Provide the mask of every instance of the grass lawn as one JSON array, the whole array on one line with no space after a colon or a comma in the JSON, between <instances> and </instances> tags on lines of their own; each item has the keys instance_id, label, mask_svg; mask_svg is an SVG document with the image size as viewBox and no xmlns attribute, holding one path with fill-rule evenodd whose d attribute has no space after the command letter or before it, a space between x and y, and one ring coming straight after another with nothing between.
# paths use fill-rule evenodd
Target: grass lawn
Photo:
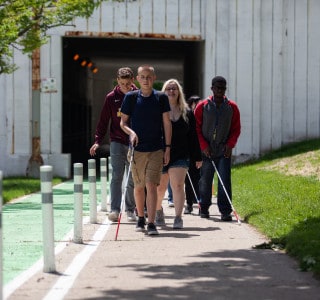
<instances>
[{"instance_id":1,"label":"grass lawn","mask_svg":"<svg viewBox=\"0 0 320 300\"><path fill-rule=\"evenodd\" d=\"M320 278L320 158L320 140L312 140L287 146L277 151L268 154L258 160L235 166L232 171L233 181L233 199L235 208L240 215L242 219L256 227L270 239L270 244L265 246L285 249L286 252L294 257L299 261L301 270L311 270Z\"/></svg>"},{"instance_id":2,"label":"grass lawn","mask_svg":"<svg viewBox=\"0 0 320 300\"><path fill-rule=\"evenodd\" d=\"M4 204L16 198L21 197L25 195L40 191L41 187L40 179L25 177L10 177L6 178L3 178L3 189L2 187L3 193L3 202ZM60 178L53 178L52 184L55 185L62 182L64 180Z\"/></svg>"}]
</instances>

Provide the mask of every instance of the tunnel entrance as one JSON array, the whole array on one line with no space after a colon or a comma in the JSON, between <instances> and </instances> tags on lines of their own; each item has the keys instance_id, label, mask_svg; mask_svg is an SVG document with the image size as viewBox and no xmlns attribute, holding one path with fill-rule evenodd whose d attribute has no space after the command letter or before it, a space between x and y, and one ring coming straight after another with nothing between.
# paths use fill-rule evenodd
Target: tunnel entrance
<instances>
[{"instance_id":1,"label":"tunnel entrance","mask_svg":"<svg viewBox=\"0 0 320 300\"><path fill-rule=\"evenodd\" d=\"M108 38L64 37L63 44L63 153L71 153L72 163L79 162L83 163L85 171L89 157L89 149L94 141L94 134L106 93L112 90L116 82L115 74L118 68L125 66L131 67L136 75L136 71L139 65L144 64L154 65L158 83L163 82L170 78L177 78L183 86L186 97L196 94L202 97L201 92L203 84L203 63L204 41L195 40L134 39L124 38L120 39ZM92 62L98 69L97 73L92 72L93 68L82 67L80 63L83 58ZM109 143L108 136L104 140L105 145ZM75 53L79 55L78 60L74 60Z\"/></svg>"}]
</instances>

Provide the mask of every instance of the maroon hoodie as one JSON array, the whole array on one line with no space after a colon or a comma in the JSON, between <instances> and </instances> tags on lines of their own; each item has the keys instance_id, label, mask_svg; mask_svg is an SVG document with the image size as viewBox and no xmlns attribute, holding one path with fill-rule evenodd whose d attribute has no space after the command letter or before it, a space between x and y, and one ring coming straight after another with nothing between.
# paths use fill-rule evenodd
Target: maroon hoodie
<instances>
[{"instance_id":1,"label":"maroon hoodie","mask_svg":"<svg viewBox=\"0 0 320 300\"><path fill-rule=\"evenodd\" d=\"M110 140L113 141L118 142L122 144L128 145L129 140L128 139L128 135L121 129L120 124L121 116L120 111L121 107L125 94L121 92L120 87L116 86L111 92L106 95L105 100L100 116L99 122L98 122L95 134L95 143L100 145L103 139L107 132L109 123L111 122L110 129ZM134 85L132 85L132 90L136 90L138 88Z\"/></svg>"}]
</instances>

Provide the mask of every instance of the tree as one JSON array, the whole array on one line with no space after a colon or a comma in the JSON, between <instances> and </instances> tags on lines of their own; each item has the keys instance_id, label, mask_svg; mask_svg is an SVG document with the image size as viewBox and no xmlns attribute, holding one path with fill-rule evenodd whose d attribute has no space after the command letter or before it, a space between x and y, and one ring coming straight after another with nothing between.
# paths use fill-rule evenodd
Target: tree
<instances>
[{"instance_id":1,"label":"tree","mask_svg":"<svg viewBox=\"0 0 320 300\"><path fill-rule=\"evenodd\" d=\"M36 49L47 42L48 38L47 31L52 28L66 25L76 17L82 17L89 18L95 9L99 6L103 0L0 0L0 74L4 73L9 74L15 71L18 67L12 62L13 52L15 48L20 50L26 54L30 54Z\"/></svg>"}]
</instances>

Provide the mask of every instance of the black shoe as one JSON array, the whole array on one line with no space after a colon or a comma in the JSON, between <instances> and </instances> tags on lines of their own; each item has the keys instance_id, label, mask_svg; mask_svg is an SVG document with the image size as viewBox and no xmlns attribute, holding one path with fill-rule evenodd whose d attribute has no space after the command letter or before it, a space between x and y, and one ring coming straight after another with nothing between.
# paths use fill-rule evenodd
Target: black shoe
<instances>
[{"instance_id":1,"label":"black shoe","mask_svg":"<svg viewBox=\"0 0 320 300\"><path fill-rule=\"evenodd\" d=\"M159 232L157 230L155 225L153 224L155 223L149 223L147 226L147 234L150 235L159 235Z\"/></svg>"},{"instance_id":2,"label":"black shoe","mask_svg":"<svg viewBox=\"0 0 320 300\"><path fill-rule=\"evenodd\" d=\"M139 217L136 225L136 230L137 232L141 232L145 230L145 218L143 217Z\"/></svg>"},{"instance_id":3,"label":"black shoe","mask_svg":"<svg viewBox=\"0 0 320 300\"><path fill-rule=\"evenodd\" d=\"M229 222L227 221L232 221L232 216L229 214L222 214L221 216L221 220L224 221Z\"/></svg>"},{"instance_id":4,"label":"black shoe","mask_svg":"<svg viewBox=\"0 0 320 300\"><path fill-rule=\"evenodd\" d=\"M184 211L184 214L191 214L192 210L193 212L193 207L191 205L187 205L187 206Z\"/></svg>"},{"instance_id":5,"label":"black shoe","mask_svg":"<svg viewBox=\"0 0 320 300\"><path fill-rule=\"evenodd\" d=\"M209 211L207 210L201 210L200 213L200 217L203 218L209 218Z\"/></svg>"}]
</instances>

